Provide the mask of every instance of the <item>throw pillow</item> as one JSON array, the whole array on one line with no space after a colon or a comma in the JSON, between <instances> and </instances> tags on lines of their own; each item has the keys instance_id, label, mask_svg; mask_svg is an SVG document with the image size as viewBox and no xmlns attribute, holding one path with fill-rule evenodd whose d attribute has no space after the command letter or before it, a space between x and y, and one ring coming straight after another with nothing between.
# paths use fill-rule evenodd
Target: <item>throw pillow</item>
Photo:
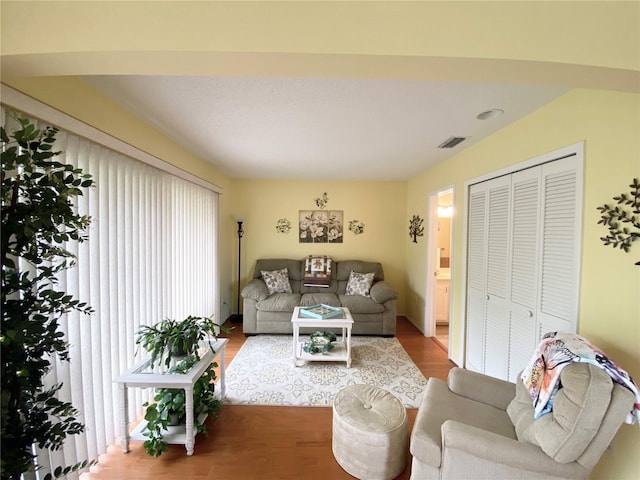
<instances>
[{"instance_id":1,"label":"throw pillow","mask_svg":"<svg viewBox=\"0 0 640 480\"><path fill-rule=\"evenodd\" d=\"M348 282L346 288L345 295L358 295L368 297L370 296L370 289L373 283L375 273L360 273L353 271L351 271Z\"/></svg>"},{"instance_id":2,"label":"throw pillow","mask_svg":"<svg viewBox=\"0 0 640 480\"><path fill-rule=\"evenodd\" d=\"M267 288L269 295L277 293L292 293L291 285L290 285L287 268L282 268L284 269L269 271L260 271Z\"/></svg>"}]
</instances>

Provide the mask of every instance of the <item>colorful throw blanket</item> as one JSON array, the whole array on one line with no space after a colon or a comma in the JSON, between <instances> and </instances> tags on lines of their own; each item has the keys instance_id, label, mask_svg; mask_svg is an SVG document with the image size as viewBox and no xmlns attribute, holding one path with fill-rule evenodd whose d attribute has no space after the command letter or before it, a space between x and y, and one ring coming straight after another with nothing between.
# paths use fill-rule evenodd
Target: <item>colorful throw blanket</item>
<instances>
[{"instance_id":1,"label":"colorful throw blanket","mask_svg":"<svg viewBox=\"0 0 640 480\"><path fill-rule=\"evenodd\" d=\"M325 256L308 256L305 265L305 274L303 280L303 284L306 286L319 287L329 287L330 283L332 258Z\"/></svg>"},{"instance_id":2,"label":"colorful throw blanket","mask_svg":"<svg viewBox=\"0 0 640 480\"><path fill-rule=\"evenodd\" d=\"M529 363L523 372L521 378L533 401L534 409L534 415L536 419L552 410L553 400L560 386L560 372L564 367L572 362L583 362L590 363L599 367L611 377L613 381L626 387L632 391L636 398L636 403L625 421L630 424L640 421L640 395L638 387L628 373L613 361L601 350L579 335L573 333L551 332L544 335Z\"/></svg>"}]
</instances>

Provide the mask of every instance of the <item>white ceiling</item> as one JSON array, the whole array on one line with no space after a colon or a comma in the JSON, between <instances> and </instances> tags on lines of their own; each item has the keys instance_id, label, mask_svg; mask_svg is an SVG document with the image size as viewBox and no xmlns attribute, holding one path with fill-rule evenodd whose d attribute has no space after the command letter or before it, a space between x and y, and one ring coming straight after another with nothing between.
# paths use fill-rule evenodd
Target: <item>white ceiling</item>
<instances>
[{"instance_id":1,"label":"white ceiling","mask_svg":"<svg viewBox=\"0 0 640 480\"><path fill-rule=\"evenodd\" d=\"M306 78L272 78L157 76L93 76L82 78L107 96L193 153L208 161L231 178L256 179L389 180L407 180L532 112L566 92L567 88L500 84L444 83L421 81ZM491 120L477 120L476 115L493 107L504 110L504 116ZM444 150L436 147L451 136L470 137L455 148Z\"/></svg>"}]
</instances>

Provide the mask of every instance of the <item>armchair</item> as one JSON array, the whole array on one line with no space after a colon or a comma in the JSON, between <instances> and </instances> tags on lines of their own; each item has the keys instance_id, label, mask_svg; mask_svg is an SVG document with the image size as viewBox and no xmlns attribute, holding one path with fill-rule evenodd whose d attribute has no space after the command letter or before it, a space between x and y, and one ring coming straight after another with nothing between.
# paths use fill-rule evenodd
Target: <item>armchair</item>
<instances>
[{"instance_id":1,"label":"armchair","mask_svg":"<svg viewBox=\"0 0 640 480\"><path fill-rule=\"evenodd\" d=\"M564 368L560 376L563 388L558 391L552 412L534 420L532 400L522 381L515 384L456 367L450 371L447 383L434 378L429 379L411 434L410 451L413 457L411 480L476 478L481 479L586 479L612 440L634 404L635 396L630 390L612 381L610 377L596 366L586 363L575 363Z\"/></svg>"}]
</instances>

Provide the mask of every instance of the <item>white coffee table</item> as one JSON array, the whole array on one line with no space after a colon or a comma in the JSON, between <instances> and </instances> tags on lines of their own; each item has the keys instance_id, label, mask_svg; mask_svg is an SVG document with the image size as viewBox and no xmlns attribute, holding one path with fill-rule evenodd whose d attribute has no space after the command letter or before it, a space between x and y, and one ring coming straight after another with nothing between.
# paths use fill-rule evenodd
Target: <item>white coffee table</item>
<instances>
[{"instance_id":1,"label":"white coffee table","mask_svg":"<svg viewBox=\"0 0 640 480\"><path fill-rule=\"evenodd\" d=\"M349 369L351 365L351 334L353 322L352 316L348 308L342 306L343 314L343 318L318 319L303 317L300 316L300 307L295 307L292 317L293 333L293 347L294 365L298 366L300 361L345 361ZM300 327L310 327L322 331L329 329L334 330L340 328L342 333L339 340L335 343L335 347L329 352L312 354L304 351L303 348L305 341L300 339Z\"/></svg>"}]
</instances>

